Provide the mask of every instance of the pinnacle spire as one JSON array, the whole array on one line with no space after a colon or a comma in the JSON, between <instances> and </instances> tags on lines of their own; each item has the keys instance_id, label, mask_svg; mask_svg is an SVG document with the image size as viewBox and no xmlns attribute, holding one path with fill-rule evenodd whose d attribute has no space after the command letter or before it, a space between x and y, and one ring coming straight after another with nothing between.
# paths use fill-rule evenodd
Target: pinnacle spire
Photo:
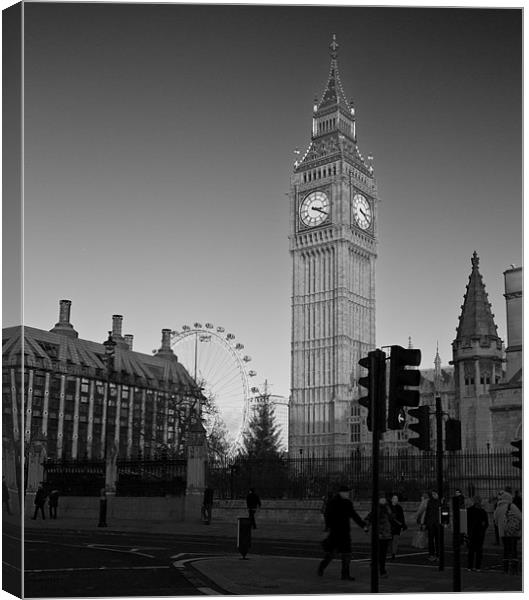
<instances>
[{"instance_id":1,"label":"pinnacle spire","mask_svg":"<svg viewBox=\"0 0 529 600\"><path fill-rule=\"evenodd\" d=\"M331 58L336 59L337 57L337 51L339 47L339 45L336 40L336 34L333 34L333 38L329 46Z\"/></svg>"},{"instance_id":2,"label":"pinnacle spire","mask_svg":"<svg viewBox=\"0 0 529 600\"><path fill-rule=\"evenodd\" d=\"M336 40L336 35L333 33L333 38L329 46L331 60L329 76L322 96L316 108L319 110L333 106L340 107L349 114L351 113L351 107L348 102L341 82L338 67L338 62L337 58L339 45Z\"/></svg>"},{"instance_id":3,"label":"pinnacle spire","mask_svg":"<svg viewBox=\"0 0 529 600\"><path fill-rule=\"evenodd\" d=\"M498 337L497 330L488 297L479 268L479 257L475 250L471 258L472 269L467 287L457 330L456 340L486 336L497 339Z\"/></svg>"},{"instance_id":4,"label":"pinnacle spire","mask_svg":"<svg viewBox=\"0 0 529 600\"><path fill-rule=\"evenodd\" d=\"M434 361L434 388L436 393L440 391L441 373L441 359L439 353L438 341L437 343L436 354Z\"/></svg>"}]
</instances>

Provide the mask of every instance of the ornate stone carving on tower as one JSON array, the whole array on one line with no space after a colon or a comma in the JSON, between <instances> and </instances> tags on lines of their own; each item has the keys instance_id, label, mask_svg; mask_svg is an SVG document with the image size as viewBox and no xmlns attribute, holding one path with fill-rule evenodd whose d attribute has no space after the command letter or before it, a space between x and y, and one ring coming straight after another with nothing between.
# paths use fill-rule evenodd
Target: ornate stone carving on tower
<instances>
[{"instance_id":1,"label":"ornate stone carving on tower","mask_svg":"<svg viewBox=\"0 0 529 600\"><path fill-rule=\"evenodd\" d=\"M355 109L345 96L338 69L338 45L334 36L330 48L330 71L321 99L314 102L311 141L304 155L295 163L290 192L290 250L293 264L291 392L289 450L295 454L301 450L308 456L334 456L345 455L368 440L365 418L359 411L357 380L358 360L375 346L375 267L377 240L378 198L371 157L365 159L357 145Z\"/></svg>"},{"instance_id":2,"label":"ornate stone carving on tower","mask_svg":"<svg viewBox=\"0 0 529 600\"><path fill-rule=\"evenodd\" d=\"M475 251L471 259L472 270L467 287L455 339L452 344L455 381L455 399L462 425L462 445L464 449L483 451L487 443L492 443L493 439L491 413L491 396L489 392L490 386L499 382L502 377L503 345L498 335L491 308L479 268L479 257Z\"/></svg>"}]
</instances>

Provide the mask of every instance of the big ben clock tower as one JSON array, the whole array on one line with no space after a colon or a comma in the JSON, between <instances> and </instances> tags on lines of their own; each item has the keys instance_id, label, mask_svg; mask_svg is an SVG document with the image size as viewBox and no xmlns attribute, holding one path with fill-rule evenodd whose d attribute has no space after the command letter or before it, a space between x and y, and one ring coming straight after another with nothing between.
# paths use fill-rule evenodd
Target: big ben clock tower
<instances>
[{"instance_id":1,"label":"big ben clock tower","mask_svg":"<svg viewBox=\"0 0 529 600\"><path fill-rule=\"evenodd\" d=\"M362 156L357 143L354 107L346 98L339 75L337 57L338 45L333 35L329 76L320 100L314 103L311 142L303 157L295 163L290 192L290 250L293 265L290 429L289 450L295 455L299 452L307 456L344 456L368 442L365 414L361 415L358 403L358 360L375 347L375 272L378 200L372 164Z\"/></svg>"}]
</instances>

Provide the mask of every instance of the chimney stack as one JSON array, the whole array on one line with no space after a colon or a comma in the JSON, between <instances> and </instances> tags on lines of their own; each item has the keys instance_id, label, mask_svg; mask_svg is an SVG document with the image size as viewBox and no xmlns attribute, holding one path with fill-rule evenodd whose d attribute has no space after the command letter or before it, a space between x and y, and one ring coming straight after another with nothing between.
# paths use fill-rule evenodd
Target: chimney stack
<instances>
[{"instance_id":1,"label":"chimney stack","mask_svg":"<svg viewBox=\"0 0 529 600\"><path fill-rule=\"evenodd\" d=\"M59 303L59 321L55 325L50 331L56 333L70 337L78 338L78 333L74 329L70 321L71 300L62 299Z\"/></svg>"},{"instance_id":2,"label":"chimney stack","mask_svg":"<svg viewBox=\"0 0 529 600\"><path fill-rule=\"evenodd\" d=\"M122 338L122 326L123 316L121 315L113 315L112 318L112 337L115 338Z\"/></svg>"},{"instance_id":3,"label":"chimney stack","mask_svg":"<svg viewBox=\"0 0 529 600\"><path fill-rule=\"evenodd\" d=\"M161 350L164 351L171 351L170 341L171 331L170 329L162 329L162 345Z\"/></svg>"},{"instance_id":4,"label":"chimney stack","mask_svg":"<svg viewBox=\"0 0 529 600\"><path fill-rule=\"evenodd\" d=\"M65 323L69 324L70 320L71 300L60 300L59 307L59 324L63 324Z\"/></svg>"},{"instance_id":5,"label":"chimney stack","mask_svg":"<svg viewBox=\"0 0 529 600\"><path fill-rule=\"evenodd\" d=\"M162 329L162 340L161 347L156 354L157 356L161 356L166 358L175 356L173 351L171 347L171 329Z\"/></svg>"},{"instance_id":6,"label":"chimney stack","mask_svg":"<svg viewBox=\"0 0 529 600\"><path fill-rule=\"evenodd\" d=\"M124 337L126 344L127 342L128 349L132 351L133 349L133 337L135 337L131 334L126 334Z\"/></svg>"}]
</instances>

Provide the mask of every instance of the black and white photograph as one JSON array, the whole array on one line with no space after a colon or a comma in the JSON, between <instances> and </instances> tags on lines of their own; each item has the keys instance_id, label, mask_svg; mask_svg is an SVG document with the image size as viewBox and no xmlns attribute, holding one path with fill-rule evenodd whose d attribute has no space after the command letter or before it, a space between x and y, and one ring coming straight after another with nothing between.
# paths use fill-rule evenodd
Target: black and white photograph
<instances>
[{"instance_id":1,"label":"black and white photograph","mask_svg":"<svg viewBox=\"0 0 529 600\"><path fill-rule=\"evenodd\" d=\"M523 592L523 4L442 5L262 4L25 1L2 6L2 305L3 309L2 464L2 586L4 598L184 597L202 595L279 596Z\"/></svg>"}]
</instances>

